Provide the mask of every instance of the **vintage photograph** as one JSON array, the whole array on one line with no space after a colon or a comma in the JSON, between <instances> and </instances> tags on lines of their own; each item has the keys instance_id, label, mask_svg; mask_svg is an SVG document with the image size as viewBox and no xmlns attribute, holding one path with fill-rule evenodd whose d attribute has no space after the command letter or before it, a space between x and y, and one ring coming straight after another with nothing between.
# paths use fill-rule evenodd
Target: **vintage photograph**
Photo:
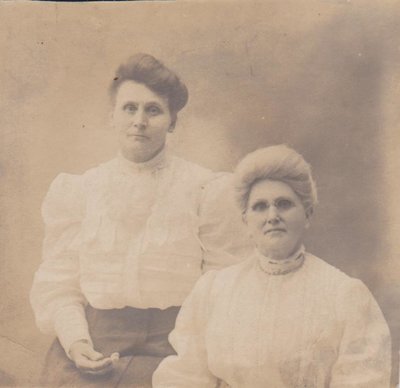
<instances>
[{"instance_id":1,"label":"vintage photograph","mask_svg":"<svg viewBox=\"0 0 400 388\"><path fill-rule=\"evenodd\" d=\"M278 1L198 0L192 1L62 2L0 2L0 242L1 252L0 387L261 388L393 388L399 385L400 311L400 176L400 3L395 0L322 0Z\"/></svg>"}]
</instances>

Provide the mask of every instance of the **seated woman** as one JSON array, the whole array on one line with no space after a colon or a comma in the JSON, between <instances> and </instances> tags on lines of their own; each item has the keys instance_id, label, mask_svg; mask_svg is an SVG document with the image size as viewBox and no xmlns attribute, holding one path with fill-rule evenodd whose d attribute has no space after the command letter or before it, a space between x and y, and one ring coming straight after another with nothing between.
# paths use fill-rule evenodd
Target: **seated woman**
<instances>
[{"instance_id":1,"label":"seated woman","mask_svg":"<svg viewBox=\"0 0 400 388\"><path fill-rule=\"evenodd\" d=\"M188 101L188 90L177 75L152 56L139 53L120 66L111 84L112 120L120 147L120 153L115 159L89 170L82 175L60 174L53 182L43 204L43 215L46 226L43 261L35 276L31 294L31 301L39 328L46 333L53 333L58 337L48 355L41 385L58 386L111 386L124 385L146 387L151 385L151 375L162 358L174 352L166 338L174 326L179 307L203 272L237 262L232 253L246 246L246 242L235 229L233 220L236 216L240 221L240 213L232 211L225 191L229 184L229 176L221 176L197 165L171 155L166 149L167 135L174 131L178 113Z\"/></svg>"},{"instance_id":2,"label":"seated woman","mask_svg":"<svg viewBox=\"0 0 400 388\"><path fill-rule=\"evenodd\" d=\"M305 251L303 239L316 203L316 190L309 166L299 154L285 145L267 147L251 153L240 162L235 172L238 203L256 249L245 261L220 271L210 271L201 278L181 308L174 331L170 334L170 341L178 354L165 358L153 376L153 387L192 387L272 388L288 387L389 388L391 372L391 342L388 328L380 309L369 291L361 281L351 278L319 258Z\"/></svg>"}]
</instances>

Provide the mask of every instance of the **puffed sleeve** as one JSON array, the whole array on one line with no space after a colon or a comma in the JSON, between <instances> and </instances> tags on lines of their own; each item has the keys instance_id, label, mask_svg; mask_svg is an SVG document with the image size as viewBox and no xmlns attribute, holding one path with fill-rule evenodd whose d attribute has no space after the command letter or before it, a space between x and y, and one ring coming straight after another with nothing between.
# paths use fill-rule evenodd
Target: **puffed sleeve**
<instances>
[{"instance_id":1,"label":"puffed sleeve","mask_svg":"<svg viewBox=\"0 0 400 388\"><path fill-rule=\"evenodd\" d=\"M351 279L351 285L344 290L342 297L338 298L338 304L337 308L344 323L344 329L337 361L332 370L330 388L389 388L391 373L391 341L389 329L381 311L377 303L366 286L360 280Z\"/></svg>"},{"instance_id":2,"label":"puffed sleeve","mask_svg":"<svg viewBox=\"0 0 400 388\"><path fill-rule=\"evenodd\" d=\"M33 308L37 325L42 332L57 335L67 354L72 343L81 339L91 342L84 310L86 300L80 289L79 280L79 269L78 252L81 223L85 204L83 189L82 177L68 174L60 174L52 183L43 203L42 208L42 215L45 225L45 237L43 245L43 260L35 275L30 295L31 304Z\"/></svg>"},{"instance_id":3,"label":"puffed sleeve","mask_svg":"<svg viewBox=\"0 0 400 388\"><path fill-rule=\"evenodd\" d=\"M205 343L205 330L207 325L208 307L209 302L208 298L216 272L211 271L201 277L188 297L183 304L177 318L175 328L169 336L169 340L178 355L170 356L163 360L153 375L153 388L213 388L217 387L218 381L216 377L212 375L208 368L207 357L207 351Z\"/></svg>"},{"instance_id":4,"label":"puffed sleeve","mask_svg":"<svg viewBox=\"0 0 400 388\"><path fill-rule=\"evenodd\" d=\"M239 209L234 200L233 178L232 174L218 174L203 187L203 194L199 213L200 219L199 236L203 250L203 273L211 269L218 269L235 264L243 257L247 257L250 252L254 249L251 243Z\"/></svg>"}]
</instances>

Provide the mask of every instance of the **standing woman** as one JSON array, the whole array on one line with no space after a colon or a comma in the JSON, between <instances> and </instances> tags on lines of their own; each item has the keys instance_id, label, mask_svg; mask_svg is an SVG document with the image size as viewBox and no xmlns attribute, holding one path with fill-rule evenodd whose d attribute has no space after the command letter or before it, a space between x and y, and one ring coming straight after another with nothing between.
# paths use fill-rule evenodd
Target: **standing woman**
<instances>
[{"instance_id":1,"label":"standing woman","mask_svg":"<svg viewBox=\"0 0 400 388\"><path fill-rule=\"evenodd\" d=\"M359 280L350 277L305 250L302 242L316 203L316 191L310 168L301 155L286 146L272 146L252 152L240 162L235 172L238 203L255 246L254 253L238 264L218 271L210 271L201 278L183 305L178 317L175 330L170 335L171 342L177 353L165 359L153 375L153 388L222 388L389 388L391 371L391 344L389 330L378 305L365 285Z\"/></svg>"},{"instance_id":2,"label":"standing woman","mask_svg":"<svg viewBox=\"0 0 400 388\"><path fill-rule=\"evenodd\" d=\"M35 276L31 294L31 301L38 326L43 332L56 334L57 338L48 354L42 384L52 386L150 386L151 374L163 357L174 353L166 337L174 326L179 307L200 275L209 268L224 266L235 261L232 253L245 247L245 240L238 236L233 227L235 214L228 206L224 189L229 186L229 177L217 175L208 170L171 155L165 145L168 134L174 131L178 113L186 104L188 97L187 88L174 73L152 56L138 53L118 68L109 92L113 103L112 122L119 140L120 152L116 158L80 175L61 174L54 180L44 201L42 211L46 229L42 262Z\"/></svg>"}]
</instances>

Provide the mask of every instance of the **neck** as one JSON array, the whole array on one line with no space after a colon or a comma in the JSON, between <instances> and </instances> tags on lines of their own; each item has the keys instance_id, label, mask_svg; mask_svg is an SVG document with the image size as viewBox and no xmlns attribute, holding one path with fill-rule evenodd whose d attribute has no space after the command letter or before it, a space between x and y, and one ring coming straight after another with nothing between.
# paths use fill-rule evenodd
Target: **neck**
<instances>
[{"instance_id":1,"label":"neck","mask_svg":"<svg viewBox=\"0 0 400 388\"><path fill-rule=\"evenodd\" d=\"M257 250L256 255L257 261L259 266L262 271L270 275L284 275L288 273L293 272L300 268L302 266L305 259L304 251L304 247L302 246L292 254L284 259L275 259L269 256L265 256L264 254Z\"/></svg>"},{"instance_id":2,"label":"neck","mask_svg":"<svg viewBox=\"0 0 400 388\"><path fill-rule=\"evenodd\" d=\"M291 256L287 254L280 251L277 251L271 250L267 252L261 250L257 248L258 251L264 256L270 258L274 260L279 261L287 259L287 258Z\"/></svg>"},{"instance_id":3,"label":"neck","mask_svg":"<svg viewBox=\"0 0 400 388\"><path fill-rule=\"evenodd\" d=\"M140 162L136 162L127 158L121 149L118 155L119 165L126 171L138 173L137 172L151 171L160 169L165 167L168 159L167 154L167 149L164 147L161 151L156 154L153 158L146 161Z\"/></svg>"},{"instance_id":4,"label":"neck","mask_svg":"<svg viewBox=\"0 0 400 388\"><path fill-rule=\"evenodd\" d=\"M135 153L129 150L125 149L121 149L121 153L124 158L134 163L140 164L141 163L145 163L150 161L158 156L165 148L165 144L164 143L161 147L154 152L150 154L147 154Z\"/></svg>"},{"instance_id":5,"label":"neck","mask_svg":"<svg viewBox=\"0 0 400 388\"><path fill-rule=\"evenodd\" d=\"M281 249L284 247L278 247L266 249L262 249L262 247L256 246L257 250L263 255L269 258L277 261L284 260L285 260L291 257L297 253L302 247L303 246L302 242L298 242L290 251L286 249Z\"/></svg>"}]
</instances>

